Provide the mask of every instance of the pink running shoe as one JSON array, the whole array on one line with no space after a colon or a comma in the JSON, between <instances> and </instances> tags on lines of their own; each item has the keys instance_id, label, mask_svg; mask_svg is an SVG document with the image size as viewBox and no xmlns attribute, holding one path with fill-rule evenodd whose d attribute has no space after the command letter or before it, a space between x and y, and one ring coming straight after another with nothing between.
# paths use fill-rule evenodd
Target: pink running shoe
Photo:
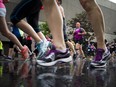
<instances>
[{"instance_id":1,"label":"pink running shoe","mask_svg":"<svg viewBox=\"0 0 116 87\"><path fill-rule=\"evenodd\" d=\"M23 50L21 50L21 53L24 60L29 57L29 52L28 54L29 50L28 48L25 44Z\"/></svg>"}]
</instances>

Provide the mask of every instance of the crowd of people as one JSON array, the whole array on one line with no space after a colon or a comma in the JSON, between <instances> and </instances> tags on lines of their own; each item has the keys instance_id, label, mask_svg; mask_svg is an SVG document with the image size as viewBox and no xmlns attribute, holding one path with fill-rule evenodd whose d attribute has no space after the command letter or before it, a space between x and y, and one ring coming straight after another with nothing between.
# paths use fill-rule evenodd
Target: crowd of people
<instances>
[{"instance_id":1,"label":"crowd of people","mask_svg":"<svg viewBox=\"0 0 116 87\"><path fill-rule=\"evenodd\" d=\"M37 62L39 65L46 66L50 66L54 65L58 62L66 62L64 63L70 62L73 60L72 56L70 53L69 49L67 49L66 44L69 46L73 54L73 58L76 54L81 60L85 60L86 57L82 48L83 44L83 37L86 33L85 29L82 28L80 22L77 22L75 27L77 28L74 31L74 38L75 46L68 40L66 32L65 16L63 7L61 5L63 0L21 0L13 10L10 16L10 20L14 28L15 31L16 29L16 27L21 29L22 31L28 35L27 40L29 40L29 44L24 45L26 44L21 43L20 39L11 32L9 31L5 17L6 15L6 9L4 3L9 0L0 0L0 24L1 24L0 28L1 33L9 39L15 44L16 44L18 48L18 53L19 51L22 55L24 59L29 58L29 50L33 51L32 50L29 45L32 43L31 40L32 37L36 43L35 48L37 48L38 53L37 56ZM88 44L88 53L90 49L90 51L89 55L95 56L94 57L92 60L90 65L93 67L99 68L100 67L105 67L107 62L110 58L111 55L110 52L106 46L105 42L104 33L105 26L104 17L102 12L99 6L96 1L97 0L79 0L81 5L87 13L88 15L88 17L92 25L97 42L97 47L94 47L94 44ZM44 34L40 31L38 23L39 21L39 14L42 7L44 7L44 11L49 28L52 35L52 43L45 38ZM82 66L84 63L85 62L82 62ZM24 20L25 17L27 21ZM13 46L10 47L13 48ZM50 48L49 50L47 49Z\"/></svg>"}]
</instances>

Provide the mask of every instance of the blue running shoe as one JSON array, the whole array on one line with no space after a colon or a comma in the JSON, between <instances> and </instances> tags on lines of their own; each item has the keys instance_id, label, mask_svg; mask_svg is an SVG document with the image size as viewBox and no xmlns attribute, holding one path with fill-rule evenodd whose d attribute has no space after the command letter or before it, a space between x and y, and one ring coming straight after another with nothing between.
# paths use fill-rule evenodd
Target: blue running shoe
<instances>
[{"instance_id":1,"label":"blue running shoe","mask_svg":"<svg viewBox=\"0 0 116 87\"><path fill-rule=\"evenodd\" d=\"M38 43L36 49L37 47L38 52L39 52L37 56L37 59L41 58L45 55L50 44L50 42L48 41L42 41Z\"/></svg>"},{"instance_id":2,"label":"blue running shoe","mask_svg":"<svg viewBox=\"0 0 116 87\"><path fill-rule=\"evenodd\" d=\"M56 50L56 49L53 45L50 51L49 49L49 52L46 54L47 55L39 60L37 60L37 62L39 65L46 66L52 66L56 64L58 62L62 62L66 63L72 61L72 58L68 49L66 49L66 52L62 52L58 50Z\"/></svg>"}]
</instances>

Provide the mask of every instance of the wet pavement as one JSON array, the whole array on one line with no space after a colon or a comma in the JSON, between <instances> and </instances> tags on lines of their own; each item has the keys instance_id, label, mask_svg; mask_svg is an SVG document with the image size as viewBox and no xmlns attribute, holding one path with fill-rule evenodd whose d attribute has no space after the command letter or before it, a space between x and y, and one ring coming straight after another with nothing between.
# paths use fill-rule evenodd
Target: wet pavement
<instances>
[{"instance_id":1,"label":"wet pavement","mask_svg":"<svg viewBox=\"0 0 116 87\"><path fill-rule=\"evenodd\" d=\"M0 61L0 87L116 87L116 60L113 61L108 63L106 68L90 69L89 68L90 60L86 60L83 68L79 68L79 67L78 63L77 65L72 63L62 64L58 64L54 66L48 67L44 67L36 65L34 61L32 62L28 61L24 63L23 61L16 61L10 62Z\"/></svg>"}]
</instances>

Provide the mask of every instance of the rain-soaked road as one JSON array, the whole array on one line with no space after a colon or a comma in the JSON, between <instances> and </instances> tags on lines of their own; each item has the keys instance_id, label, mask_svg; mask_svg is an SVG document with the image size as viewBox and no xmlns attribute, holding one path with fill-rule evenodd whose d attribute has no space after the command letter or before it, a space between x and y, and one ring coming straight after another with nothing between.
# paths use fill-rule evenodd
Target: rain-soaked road
<instances>
[{"instance_id":1,"label":"rain-soaked road","mask_svg":"<svg viewBox=\"0 0 116 87\"><path fill-rule=\"evenodd\" d=\"M59 64L55 66L49 67L44 67L36 65L33 63L27 62L23 63L23 66L21 67L22 62L20 62L20 63L16 61L14 62L7 62L1 61L0 64L0 87L116 87L116 61L113 62L115 63L110 62L108 63L106 68L94 69L89 69L89 60L86 60L83 69L81 67L79 70L79 65L73 65L73 63L65 64ZM14 67L12 66L13 64L14 66ZM32 66L29 66L30 65Z\"/></svg>"}]
</instances>

